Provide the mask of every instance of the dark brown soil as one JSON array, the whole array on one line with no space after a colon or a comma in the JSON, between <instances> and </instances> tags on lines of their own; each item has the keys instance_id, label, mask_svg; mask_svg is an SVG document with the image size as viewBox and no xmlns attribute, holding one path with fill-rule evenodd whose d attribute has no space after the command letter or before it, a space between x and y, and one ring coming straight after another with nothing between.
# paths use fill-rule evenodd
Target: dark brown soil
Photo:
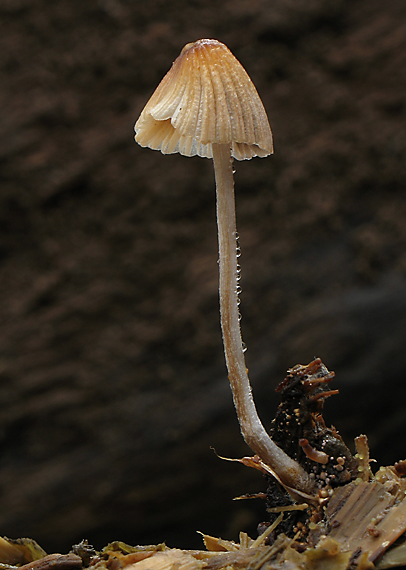
<instances>
[{"instance_id":1,"label":"dark brown soil","mask_svg":"<svg viewBox=\"0 0 406 570\"><path fill-rule=\"evenodd\" d=\"M406 344L406 6L405 0L137 0L2 0L0 7L1 190L0 195L0 535L35 537L47 551L68 550L72 543L86 537L98 547L115 538L133 543L166 541L172 546L189 547L201 544L195 529L233 539L239 529L251 532L266 515L259 502L231 502L233 496L266 489L261 476L238 465L219 461L210 449L211 444L221 455L238 456L249 452L241 440L227 383L218 319L215 206L212 166L209 160L169 156L138 147L133 140L133 125L144 104L185 43L205 36L225 41L249 72L263 99L275 135L275 156L236 164L237 213L241 247L243 335L248 346L247 361L261 417L268 426L278 403L274 391L288 367L320 357L338 375L334 385L342 393L326 403L325 420L334 423L348 442L362 431L370 435L371 453L382 464L405 458Z\"/></svg>"}]
</instances>

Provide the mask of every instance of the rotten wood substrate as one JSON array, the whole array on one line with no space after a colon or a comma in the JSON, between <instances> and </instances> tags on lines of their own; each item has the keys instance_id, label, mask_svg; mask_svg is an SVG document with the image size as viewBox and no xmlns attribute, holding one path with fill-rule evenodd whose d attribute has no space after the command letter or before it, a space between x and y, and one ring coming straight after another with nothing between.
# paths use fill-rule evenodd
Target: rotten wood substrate
<instances>
[{"instance_id":1,"label":"rotten wood substrate","mask_svg":"<svg viewBox=\"0 0 406 570\"><path fill-rule=\"evenodd\" d=\"M274 441L309 473L314 482L314 493L307 495L284 487L272 470L256 456L235 460L262 471L268 480L268 492L255 495L265 499L270 520L258 525L259 537L255 540L240 532L240 544L203 535L207 551L183 551L160 545L141 547L131 547L119 542L113 543L98 553L84 541L72 548L72 553L47 555L35 542L28 539L11 540L0 538L0 569L5 570L20 568L27 570L73 570L89 566L96 570L216 570L223 568L238 568L276 570L316 570L327 567L332 570L403 567L406 563L406 460L397 462L393 466L381 467L374 475L371 470L367 437L362 435L355 439L356 455L352 454L334 427L327 427L322 415L324 400L339 392L329 386L334 376L318 358L306 366L298 365L288 371L288 375L277 389L282 399L269 432Z\"/></svg>"},{"instance_id":2,"label":"rotten wood substrate","mask_svg":"<svg viewBox=\"0 0 406 570\"><path fill-rule=\"evenodd\" d=\"M310 548L320 548L327 539L337 544L339 552L349 552L351 566L376 562L406 530L406 477L406 461L399 461L392 467L381 467L374 476L371 470L368 443L365 434L355 438L355 456L349 449L334 426L328 427L322 415L323 406L326 398L339 393L336 389L332 390L329 386L335 375L326 368L319 358L306 366L298 365L288 371L288 375L276 389L281 398L270 432L271 437L289 456L297 461L313 477L315 486L314 496L305 498L285 488L258 458L243 458L240 462L263 471L269 481L267 492L256 496L265 498L270 520L257 526L259 533L265 532L283 511L284 517L267 539L269 545L282 534L294 540L294 548L299 552L304 552ZM406 564L406 555L402 564ZM381 567L385 566L381 559Z\"/></svg>"},{"instance_id":3,"label":"rotten wood substrate","mask_svg":"<svg viewBox=\"0 0 406 570\"><path fill-rule=\"evenodd\" d=\"M338 393L338 390L331 390L329 385L336 375L326 368L320 359L316 359L307 366L298 365L288 371L288 375L276 390L281 395L281 401L271 425L270 436L287 454L298 462L314 478L317 497L316 509L294 510L287 514L276 533L283 532L292 538L300 531L300 539L306 540L310 522L317 523L320 519L320 509L328 502L330 490L345 484L359 476L359 463L345 444L335 427L327 427L322 415L322 411L325 399ZM269 485L267 491L267 509L271 512L270 523L274 521L278 515L277 507L288 507L295 502L290 495L272 476L268 476ZM259 530L265 530L263 524Z\"/></svg>"}]
</instances>

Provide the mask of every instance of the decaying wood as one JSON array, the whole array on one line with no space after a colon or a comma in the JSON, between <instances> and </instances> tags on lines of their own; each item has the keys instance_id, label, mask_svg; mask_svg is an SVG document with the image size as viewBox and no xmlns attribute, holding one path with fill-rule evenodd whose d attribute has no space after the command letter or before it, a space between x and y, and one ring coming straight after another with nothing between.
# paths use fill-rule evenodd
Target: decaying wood
<instances>
[{"instance_id":1,"label":"decaying wood","mask_svg":"<svg viewBox=\"0 0 406 570\"><path fill-rule=\"evenodd\" d=\"M355 439L356 454L353 455L335 428L326 425L322 415L324 399L338 393L329 386L335 375L327 369L318 358L306 366L298 365L288 371L288 375L277 389L281 396L281 401L272 424L271 435L278 445L295 460L299 462L314 479L316 492L312 497L303 497L283 485L269 468L256 456L239 459L243 464L260 470L268 477L267 508L272 523L281 512L285 515L268 539L272 541L282 534L292 539L295 546L305 556L298 564L308 566L311 551L319 554L327 545L341 555L333 560L344 564L344 553L349 557L345 567L368 566L376 562L386 568L385 551L389 554L393 543L406 533L406 477L406 461L399 461L392 467L381 467L374 475L371 468L367 436L361 435ZM391 566L406 564L406 549L396 545L397 556ZM260 528L266 528L267 523L263 523Z\"/></svg>"},{"instance_id":2,"label":"decaying wood","mask_svg":"<svg viewBox=\"0 0 406 570\"><path fill-rule=\"evenodd\" d=\"M26 564L21 567L24 570L73 570L77 569L82 568L82 559L78 556L72 553L64 555L58 554L53 554L45 556L41 559Z\"/></svg>"}]
</instances>

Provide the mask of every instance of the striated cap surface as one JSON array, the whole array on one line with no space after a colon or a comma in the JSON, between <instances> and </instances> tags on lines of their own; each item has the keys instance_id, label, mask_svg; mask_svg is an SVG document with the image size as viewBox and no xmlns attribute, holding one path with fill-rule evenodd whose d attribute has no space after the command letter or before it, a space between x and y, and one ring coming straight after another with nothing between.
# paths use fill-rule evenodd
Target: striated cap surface
<instances>
[{"instance_id":1,"label":"striated cap surface","mask_svg":"<svg viewBox=\"0 0 406 570\"><path fill-rule=\"evenodd\" d=\"M147 103L135 125L135 139L140 145L169 154L178 152L186 156L198 156L212 158L212 144L231 144L233 158L239 160L250 159L255 156L264 157L273 153L272 134L264 107L252 81L243 67L226 46L217 40L203 39L186 45Z\"/></svg>"}]
</instances>

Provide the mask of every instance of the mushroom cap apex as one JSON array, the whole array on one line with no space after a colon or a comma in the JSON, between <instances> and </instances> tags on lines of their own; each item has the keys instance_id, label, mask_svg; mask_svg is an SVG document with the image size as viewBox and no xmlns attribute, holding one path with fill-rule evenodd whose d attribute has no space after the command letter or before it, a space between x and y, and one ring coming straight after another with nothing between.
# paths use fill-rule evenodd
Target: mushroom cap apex
<instances>
[{"instance_id":1,"label":"mushroom cap apex","mask_svg":"<svg viewBox=\"0 0 406 570\"><path fill-rule=\"evenodd\" d=\"M147 103L135 125L135 140L141 145L169 154L178 152L186 156L198 156L212 158L212 144L230 144L233 157L239 160L249 159L255 156L265 157L273 153L272 135L267 116L261 100L255 87L244 68L224 44L215 39L202 39L186 45Z\"/></svg>"}]
</instances>

